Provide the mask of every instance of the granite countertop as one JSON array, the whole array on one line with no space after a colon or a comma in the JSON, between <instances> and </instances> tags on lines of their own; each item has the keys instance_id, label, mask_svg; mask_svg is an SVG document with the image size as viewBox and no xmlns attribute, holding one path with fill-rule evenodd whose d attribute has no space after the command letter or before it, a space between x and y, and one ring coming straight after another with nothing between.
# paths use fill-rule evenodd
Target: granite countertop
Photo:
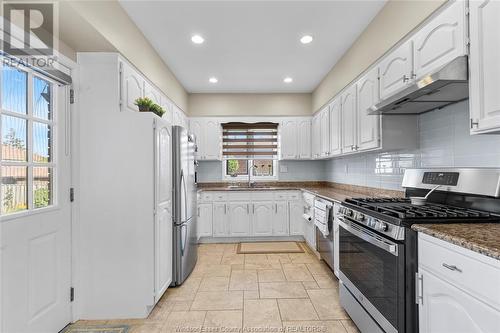
<instances>
[{"instance_id":1,"label":"granite countertop","mask_svg":"<svg viewBox=\"0 0 500 333\"><path fill-rule=\"evenodd\" d=\"M343 202L346 198L361 197L402 197L404 192L392 190L385 190L358 186L324 182L270 182L261 184L255 187L249 187L245 184L237 185L232 185L225 183L205 183L199 184L198 190L203 191L246 191L301 190L306 191L330 201Z\"/></svg>"},{"instance_id":2,"label":"granite countertop","mask_svg":"<svg viewBox=\"0 0 500 333\"><path fill-rule=\"evenodd\" d=\"M437 238L493 258L500 260L500 223L463 223L461 224L416 224L412 226L413 230L424 233Z\"/></svg>"}]
</instances>

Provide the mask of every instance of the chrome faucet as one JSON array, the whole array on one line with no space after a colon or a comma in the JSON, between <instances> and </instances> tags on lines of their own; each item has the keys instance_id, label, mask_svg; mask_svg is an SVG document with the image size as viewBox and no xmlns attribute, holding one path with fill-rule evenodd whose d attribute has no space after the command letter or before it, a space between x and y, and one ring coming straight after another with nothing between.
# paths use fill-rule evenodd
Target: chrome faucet
<instances>
[{"instance_id":1,"label":"chrome faucet","mask_svg":"<svg viewBox=\"0 0 500 333\"><path fill-rule=\"evenodd\" d=\"M257 168L257 166L253 165L249 167L248 174L248 187L251 188L255 186L256 182L251 180L251 173L254 171L252 170Z\"/></svg>"}]
</instances>

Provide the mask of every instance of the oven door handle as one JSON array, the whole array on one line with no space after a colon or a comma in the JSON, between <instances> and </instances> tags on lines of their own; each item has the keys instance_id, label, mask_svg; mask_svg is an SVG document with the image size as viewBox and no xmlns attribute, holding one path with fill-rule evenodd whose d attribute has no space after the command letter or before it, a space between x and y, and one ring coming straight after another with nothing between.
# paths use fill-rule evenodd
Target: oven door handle
<instances>
[{"instance_id":1,"label":"oven door handle","mask_svg":"<svg viewBox=\"0 0 500 333\"><path fill-rule=\"evenodd\" d=\"M349 232L362 239L394 255L394 256L398 256L398 251L397 244L381 240L377 238L377 235L369 231L361 230L357 228L354 228L349 225L341 218L339 218L339 225Z\"/></svg>"}]
</instances>

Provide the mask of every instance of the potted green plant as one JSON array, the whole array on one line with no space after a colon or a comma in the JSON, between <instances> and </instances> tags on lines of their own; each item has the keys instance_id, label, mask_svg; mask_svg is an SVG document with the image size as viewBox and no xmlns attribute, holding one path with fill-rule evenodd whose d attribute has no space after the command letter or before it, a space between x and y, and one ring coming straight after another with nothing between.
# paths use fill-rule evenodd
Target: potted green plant
<instances>
[{"instance_id":1,"label":"potted green plant","mask_svg":"<svg viewBox=\"0 0 500 333\"><path fill-rule=\"evenodd\" d=\"M154 104L150 106L149 111L154 113L160 117L162 117L165 112L165 110L159 105L155 103Z\"/></svg>"},{"instance_id":2,"label":"potted green plant","mask_svg":"<svg viewBox=\"0 0 500 333\"><path fill-rule=\"evenodd\" d=\"M144 112L150 111L150 108L155 104L150 98L146 97L142 98L142 97L136 99L134 104L138 106L139 110L139 111Z\"/></svg>"}]
</instances>

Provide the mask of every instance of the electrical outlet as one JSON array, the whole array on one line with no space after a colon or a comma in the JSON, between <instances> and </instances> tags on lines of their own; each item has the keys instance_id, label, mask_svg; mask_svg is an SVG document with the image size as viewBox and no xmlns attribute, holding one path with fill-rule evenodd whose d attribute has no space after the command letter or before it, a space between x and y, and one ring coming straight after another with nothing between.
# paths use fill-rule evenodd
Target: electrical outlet
<instances>
[{"instance_id":1,"label":"electrical outlet","mask_svg":"<svg viewBox=\"0 0 500 333\"><path fill-rule=\"evenodd\" d=\"M288 170L287 166L284 165L280 165L280 172L283 173L287 173L288 171Z\"/></svg>"}]
</instances>

